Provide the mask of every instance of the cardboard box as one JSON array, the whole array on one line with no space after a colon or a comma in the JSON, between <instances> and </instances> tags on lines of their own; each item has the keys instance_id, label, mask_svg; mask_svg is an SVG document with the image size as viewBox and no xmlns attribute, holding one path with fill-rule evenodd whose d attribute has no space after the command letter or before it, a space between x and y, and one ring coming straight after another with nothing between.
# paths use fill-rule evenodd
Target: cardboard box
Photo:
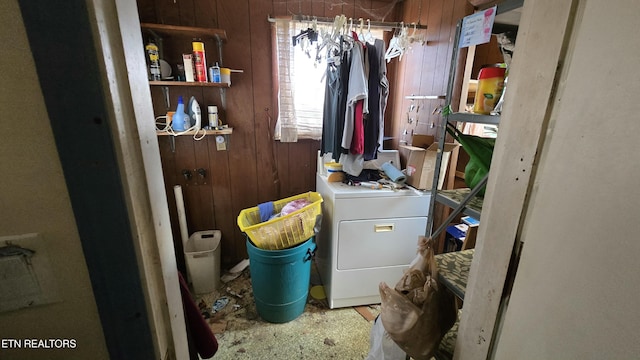
<instances>
[{"instance_id":1,"label":"cardboard box","mask_svg":"<svg viewBox=\"0 0 640 360\"><path fill-rule=\"evenodd\" d=\"M410 151L405 147L410 146L426 149L435 142L434 136L430 135L412 134L410 142L404 145L400 145L399 152L401 163L402 169L405 169L408 162L409 154Z\"/></svg>"},{"instance_id":2,"label":"cardboard box","mask_svg":"<svg viewBox=\"0 0 640 360\"><path fill-rule=\"evenodd\" d=\"M408 152L408 157L406 169L407 183L415 188L423 190L430 190L432 187L436 161L438 150L438 143L433 143L426 149L414 146L401 146L402 150ZM445 143L444 148L438 181L438 189L442 189L451 153L459 145L452 143Z\"/></svg>"},{"instance_id":3,"label":"cardboard box","mask_svg":"<svg viewBox=\"0 0 640 360\"><path fill-rule=\"evenodd\" d=\"M435 142L435 140L434 136L430 135L413 134L411 143L409 145L426 149L430 146Z\"/></svg>"}]
</instances>

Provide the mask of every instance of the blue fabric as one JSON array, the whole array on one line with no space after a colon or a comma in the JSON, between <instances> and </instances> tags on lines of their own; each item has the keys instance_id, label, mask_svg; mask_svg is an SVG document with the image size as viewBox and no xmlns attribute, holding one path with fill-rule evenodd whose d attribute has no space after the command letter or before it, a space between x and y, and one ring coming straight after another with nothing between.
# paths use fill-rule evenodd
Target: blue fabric
<instances>
[{"instance_id":1,"label":"blue fabric","mask_svg":"<svg viewBox=\"0 0 640 360\"><path fill-rule=\"evenodd\" d=\"M267 202L263 203L258 205L258 206L260 214L261 222L264 222L268 220L273 215L274 209L273 202Z\"/></svg>"}]
</instances>

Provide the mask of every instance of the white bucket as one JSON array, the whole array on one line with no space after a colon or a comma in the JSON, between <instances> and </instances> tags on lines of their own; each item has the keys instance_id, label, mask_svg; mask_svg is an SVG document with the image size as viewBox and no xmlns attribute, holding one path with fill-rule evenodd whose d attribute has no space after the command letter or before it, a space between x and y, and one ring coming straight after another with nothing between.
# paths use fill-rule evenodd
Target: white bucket
<instances>
[{"instance_id":1,"label":"white bucket","mask_svg":"<svg viewBox=\"0 0 640 360\"><path fill-rule=\"evenodd\" d=\"M190 236L184 249L188 274L188 277L193 287L194 293L199 294L209 293L214 291L220 287L220 252L221 232L217 230L196 232Z\"/></svg>"}]
</instances>

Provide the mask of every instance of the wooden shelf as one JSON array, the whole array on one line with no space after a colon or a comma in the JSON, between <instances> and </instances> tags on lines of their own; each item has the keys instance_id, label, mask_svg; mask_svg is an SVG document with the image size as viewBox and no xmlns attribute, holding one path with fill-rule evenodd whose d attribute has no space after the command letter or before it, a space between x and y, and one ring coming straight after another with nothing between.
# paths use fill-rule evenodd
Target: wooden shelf
<instances>
[{"instance_id":1,"label":"wooden shelf","mask_svg":"<svg viewBox=\"0 0 640 360\"><path fill-rule=\"evenodd\" d=\"M204 130L204 134L207 135L229 135L233 133L233 128L226 128L228 129L216 130ZM172 136L174 135L166 131L157 131L157 135L160 136ZM192 130L193 131L190 131L184 132L178 135L179 136L189 135L193 136L197 132ZM202 135L203 130L198 131L198 136Z\"/></svg>"},{"instance_id":2,"label":"wooden shelf","mask_svg":"<svg viewBox=\"0 0 640 360\"><path fill-rule=\"evenodd\" d=\"M202 87L208 87L225 88L229 88L229 84L225 82L223 83L201 82L197 82L175 81L149 81L150 86L179 86Z\"/></svg>"},{"instance_id":3,"label":"wooden shelf","mask_svg":"<svg viewBox=\"0 0 640 360\"><path fill-rule=\"evenodd\" d=\"M208 38L219 39L223 41L227 40L226 31L220 29L184 26L169 25L148 23L140 23L142 30L149 30L160 36L167 37L187 37L191 39L196 38Z\"/></svg>"}]
</instances>

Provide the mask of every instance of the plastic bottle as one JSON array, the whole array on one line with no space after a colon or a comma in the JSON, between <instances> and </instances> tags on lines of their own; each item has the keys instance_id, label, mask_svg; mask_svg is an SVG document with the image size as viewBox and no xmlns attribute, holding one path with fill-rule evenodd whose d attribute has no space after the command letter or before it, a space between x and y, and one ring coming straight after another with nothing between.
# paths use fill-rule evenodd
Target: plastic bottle
<instances>
[{"instance_id":1,"label":"plastic bottle","mask_svg":"<svg viewBox=\"0 0 640 360\"><path fill-rule=\"evenodd\" d=\"M475 113L488 115L493 110L501 95L504 86L505 68L501 64L484 67L480 69L476 94L475 96L473 112Z\"/></svg>"},{"instance_id":2,"label":"plastic bottle","mask_svg":"<svg viewBox=\"0 0 640 360\"><path fill-rule=\"evenodd\" d=\"M221 77L220 68L217 62L216 62L215 66L213 66L209 69L210 71L211 82L216 83L220 83L221 81Z\"/></svg>"},{"instance_id":3,"label":"plastic bottle","mask_svg":"<svg viewBox=\"0 0 640 360\"><path fill-rule=\"evenodd\" d=\"M149 70L149 80L156 81L161 80L161 72L159 60L159 54L157 45L150 40L145 47L147 54Z\"/></svg>"},{"instance_id":4,"label":"plastic bottle","mask_svg":"<svg viewBox=\"0 0 640 360\"><path fill-rule=\"evenodd\" d=\"M193 41L192 43L193 55L195 71L195 81L200 82L207 82L206 59L204 49L204 43L199 41Z\"/></svg>"},{"instance_id":5,"label":"plastic bottle","mask_svg":"<svg viewBox=\"0 0 640 360\"><path fill-rule=\"evenodd\" d=\"M184 109L184 104L182 96L179 96L176 111L172 118L172 127L174 131L182 131L187 130L190 126L185 126L187 118L187 114L185 114Z\"/></svg>"},{"instance_id":6,"label":"plastic bottle","mask_svg":"<svg viewBox=\"0 0 640 360\"><path fill-rule=\"evenodd\" d=\"M209 106L208 107L208 124L210 129L214 129L218 126L219 122L218 114L218 110L217 106L211 105Z\"/></svg>"}]
</instances>

